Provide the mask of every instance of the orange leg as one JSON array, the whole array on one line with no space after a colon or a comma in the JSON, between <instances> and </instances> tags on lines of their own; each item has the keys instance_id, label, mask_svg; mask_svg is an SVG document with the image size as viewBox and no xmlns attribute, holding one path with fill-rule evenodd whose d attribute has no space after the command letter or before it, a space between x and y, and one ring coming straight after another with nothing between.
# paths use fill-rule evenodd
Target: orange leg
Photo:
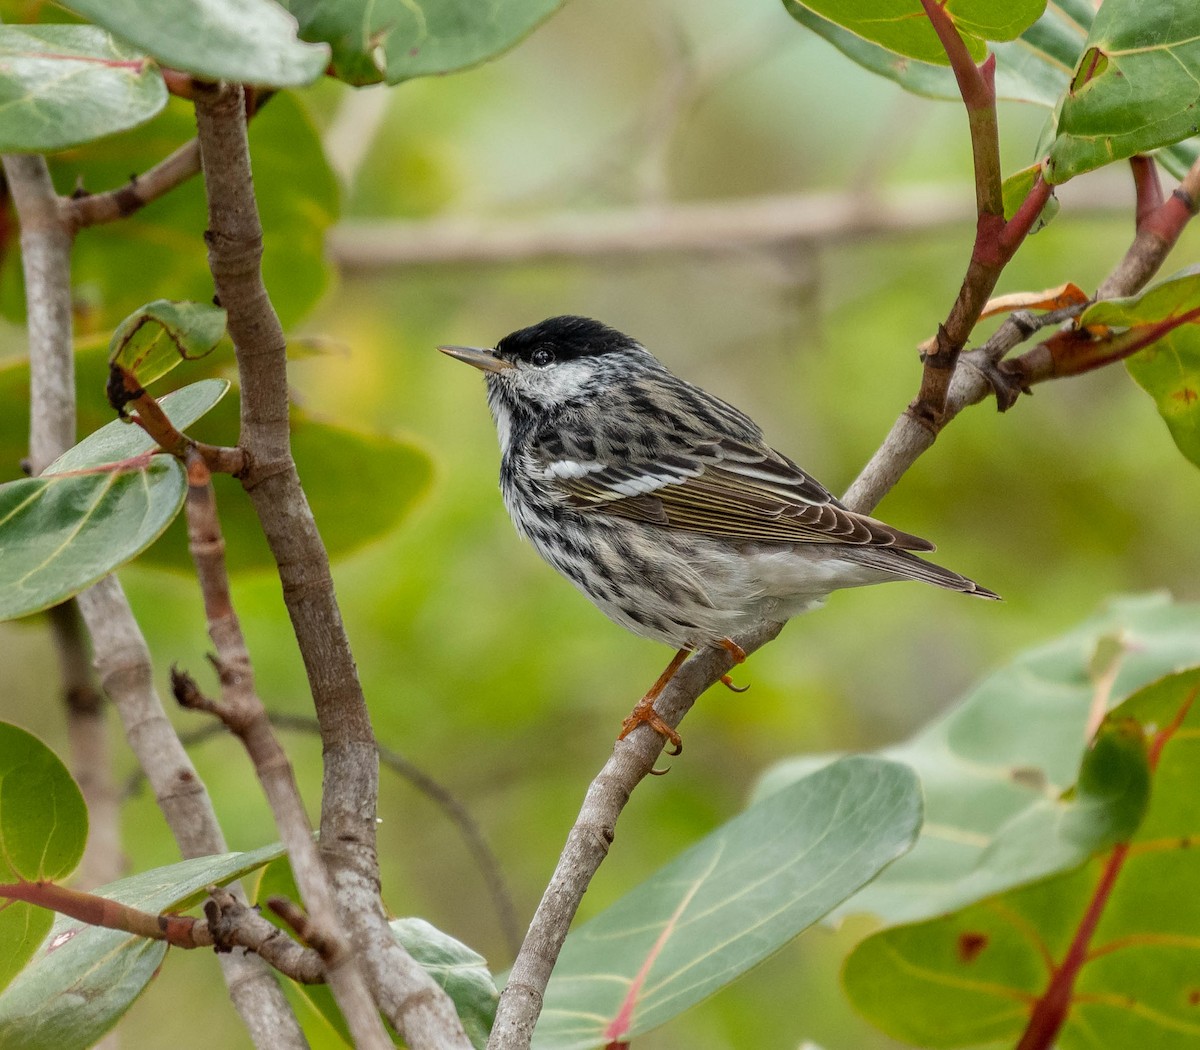
<instances>
[{"instance_id":1,"label":"orange leg","mask_svg":"<svg viewBox=\"0 0 1200 1050\"><path fill-rule=\"evenodd\" d=\"M655 701L662 692L692 651L686 647L679 650L648 692L635 706L623 723L618 739L622 739L640 725L647 724L671 743L670 755L678 755L682 751L681 739L678 733L658 715L653 706Z\"/></svg>"},{"instance_id":2,"label":"orange leg","mask_svg":"<svg viewBox=\"0 0 1200 1050\"><path fill-rule=\"evenodd\" d=\"M736 665L746 661L746 652L730 638L724 638L715 643L720 647L726 649L733 657ZM720 680L727 688L736 693L745 692L750 686L736 686L729 675L723 675Z\"/></svg>"}]
</instances>

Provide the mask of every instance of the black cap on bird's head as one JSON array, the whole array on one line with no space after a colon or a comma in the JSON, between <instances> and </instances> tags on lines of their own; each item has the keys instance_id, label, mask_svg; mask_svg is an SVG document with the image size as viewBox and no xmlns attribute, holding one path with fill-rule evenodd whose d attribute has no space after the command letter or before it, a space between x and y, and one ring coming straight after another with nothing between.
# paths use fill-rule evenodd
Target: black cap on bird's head
<instances>
[{"instance_id":1,"label":"black cap on bird's head","mask_svg":"<svg viewBox=\"0 0 1200 1050\"><path fill-rule=\"evenodd\" d=\"M563 315L550 318L505 336L491 349L446 345L439 346L438 350L487 372L497 372L523 365L544 368L555 363L625 351L645 351L634 339L596 320L576 315Z\"/></svg>"}]
</instances>

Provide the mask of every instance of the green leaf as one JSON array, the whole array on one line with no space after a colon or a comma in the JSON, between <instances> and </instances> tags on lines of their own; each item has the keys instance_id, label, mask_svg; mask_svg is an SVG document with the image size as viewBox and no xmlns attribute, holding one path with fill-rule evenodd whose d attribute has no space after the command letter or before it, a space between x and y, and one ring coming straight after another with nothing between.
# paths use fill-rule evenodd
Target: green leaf
<instances>
[{"instance_id":1,"label":"green leaf","mask_svg":"<svg viewBox=\"0 0 1200 1050\"><path fill-rule=\"evenodd\" d=\"M602 914L569 935L551 980L532 1046L546 1050L582 1050L624 1042L659 1025L713 993L786 944L910 848L921 822L921 800L915 776L904 765L854 756L835 763L756 804L685 852Z\"/></svg>"},{"instance_id":2,"label":"green leaf","mask_svg":"<svg viewBox=\"0 0 1200 1050\"><path fill-rule=\"evenodd\" d=\"M1200 133L1200 92L1195 71L1200 67L1200 6L1192 0L1161 0L1149 5L1137 0L1106 0L1099 9L1067 92L1056 115L1056 135L1049 151L1047 178L1055 184L1111 162L1181 141Z\"/></svg>"},{"instance_id":3,"label":"green leaf","mask_svg":"<svg viewBox=\"0 0 1200 1050\"><path fill-rule=\"evenodd\" d=\"M254 174L258 185L271 188L257 197L264 231L263 276L285 329L295 325L314 305L330 282L332 270L324 254L324 235L339 209L339 189L324 155L319 136L301 102L292 93L279 93L250 121L249 132ZM197 177L121 221L82 232L73 247L72 290L79 336L102 333L105 341L121 320L152 298L209 302L214 292L202 232L208 223L203 188ZM97 142L51 159L51 170L59 192L70 193L78 180L92 192L123 186L132 175L149 169L196 135L192 106L174 99L156 119L134 131ZM23 277L17 252L6 253L0 272L0 310L18 324L24 321Z\"/></svg>"},{"instance_id":4,"label":"green leaf","mask_svg":"<svg viewBox=\"0 0 1200 1050\"><path fill-rule=\"evenodd\" d=\"M136 0L65 0L63 5L157 58L163 65L212 80L227 80L264 86L285 87L307 85L322 75L329 60L329 49L297 40L295 23L270 0L158 0L149 4Z\"/></svg>"},{"instance_id":5,"label":"green leaf","mask_svg":"<svg viewBox=\"0 0 1200 1050\"><path fill-rule=\"evenodd\" d=\"M311 507L331 557L343 557L396 529L427 489L433 472L428 454L410 442L384 435L355 430L314 419L302 409L292 408L292 449ZM275 564L250 501L236 480L221 476L214 478L222 528L227 541L227 559L230 571L272 569ZM139 564L192 572L184 524L182 520L143 556ZM238 399L231 397L205 419L203 425L188 432L197 438L230 445L237 438ZM363 493L374 493L373 498L364 499Z\"/></svg>"},{"instance_id":6,"label":"green leaf","mask_svg":"<svg viewBox=\"0 0 1200 1050\"><path fill-rule=\"evenodd\" d=\"M92 473L47 475L0 485L0 545L5 555L0 561L0 619L13 619L46 609L83 590L148 547L159 536L181 508L187 490L184 472L177 460L162 454Z\"/></svg>"},{"instance_id":7,"label":"green leaf","mask_svg":"<svg viewBox=\"0 0 1200 1050\"><path fill-rule=\"evenodd\" d=\"M63 879L74 870L83 855L88 827L86 807L82 795L65 766L49 748L30 733L10 724L0 722L0 883ZM9 901L0 913L0 988L5 987L32 956L51 926L51 914L27 903Z\"/></svg>"},{"instance_id":8,"label":"green leaf","mask_svg":"<svg viewBox=\"0 0 1200 1050\"><path fill-rule=\"evenodd\" d=\"M110 364L132 374L144 389L184 360L196 360L205 356L214 349L224 333L226 325L226 310L207 303L169 301L160 299L145 305L126 318L117 328L110 343Z\"/></svg>"},{"instance_id":9,"label":"green leaf","mask_svg":"<svg viewBox=\"0 0 1200 1050\"><path fill-rule=\"evenodd\" d=\"M507 0L502 4L482 5L472 0L445 0L422 4L398 0L280 0L299 21L303 39L329 42L333 50L333 69L338 77L352 84L395 83L412 77L450 72L481 63L509 49L561 6L564 0Z\"/></svg>"},{"instance_id":10,"label":"green leaf","mask_svg":"<svg viewBox=\"0 0 1200 1050\"><path fill-rule=\"evenodd\" d=\"M1004 180L1002 186L1004 216L1006 220L1011 219L1028 196L1042 168L1041 164L1037 163L1015 173ZM1056 197L1051 196L1044 206L1031 232L1036 233L1046 226L1058 214L1060 207Z\"/></svg>"},{"instance_id":11,"label":"green leaf","mask_svg":"<svg viewBox=\"0 0 1200 1050\"><path fill-rule=\"evenodd\" d=\"M802 5L786 0L785 4L796 18L800 7L864 40L896 54L928 64L946 66L948 62L944 49L919 0L810 0ZM1012 41L1041 17L1046 7L1045 0L1015 0L1006 4L993 0L948 0L943 5L975 61L980 62L987 55L987 41Z\"/></svg>"},{"instance_id":12,"label":"green leaf","mask_svg":"<svg viewBox=\"0 0 1200 1050\"><path fill-rule=\"evenodd\" d=\"M0 151L27 151L50 152L130 128L151 118L165 106L168 92L154 62L114 41L105 31L91 26L4 26L0 30Z\"/></svg>"},{"instance_id":13,"label":"green leaf","mask_svg":"<svg viewBox=\"0 0 1200 1050\"><path fill-rule=\"evenodd\" d=\"M994 1042L1015 1043L1027 1026L1035 1002L1046 995L1054 973L1065 965L1071 945L1081 946L1065 1023L1055 1043L1061 1047L1153 1047L1157 1050L1186 1050L1200 1038L1195 975L1200 967L1200 902L1193 891L1200 874L1200 859L1192 846L1200 832L1200 811L1194 803L1200 787L1200 670L1193 669L1159 681L1140 691L1109 714L1101 734L1138 743L1145 736L1160 751L1149 809L1127 848L1110 849L1083 866L1028 887L985 900L949 916L883 931L860 944L847 961L843 980L853 1004L874 1023L897 1038L931 1048L970 1046ZM1096 922L1093 935L1086 936L1085 915Z\"/></svg>"},{"instance_id":14,"label":"green leaf","mask_svg":"<svg viewBox=\"0 0 1200 1050\"><path fill-rule=\"evenodd\" d=\"M1025 653L981 682L960 704L909 741L880 753L915 768L924 788L926 820L916 847L838 911L839 915L869 912L893 923L928 917L1078 865L1127 827L1134 798L1108 798L1094 790L1068 791L1077 778L1090 711L1098 693L1108 686L1088 675L1093 653L1117 639L1122 650L1109 693L1114 703L1165 673L1200 660L1200 605L1172 604L1161 596L1123 600L1056 641ZM790 782L827 759L808 757L769 770L758 790L759 796Z\"/></svg>"},{"instance_id":15,"label":"green leaf","mask_svg":"<svg viewBox=\"0 0 1200 1050\"><path fill-rule=\"evenodd\" d=\"M1178 448L1195 465L1200 467L1200 331L1194 324L1174 330L1149 347L1130 357L1126 363L1127 369L1138 384L1154 398L1157 408Z\"/></svg>"},{"instance_id":16,"label":"green leaf","mask_svg":"<svg viewBox=\"0 0 1200 1050\"><path fill-rule=\"evenodd\" d=\"M39 611L78 593L116 567L138 555L157 539L180 510L187 489L183 470L172 457L148 455L156 444L137 426L114 420L59 457L40 477L0 484L0 612L0 618L9 619ZM163 397L159 402L178 428L186 428L220 401L230 384L212 378Z\"/></svg>"},{"instance_id":17,"label":"green leaf","mask_svg":"<svg viewBox=\"0 0 1200 1050\"><path fill-rule=\"evenodd\" d=\"M1092 304L1081 316L1079 322L1082 326L1101 325L1123 328L1156 323L1200 308L1200 264L1185 269L1131 297L1103 300Z\"/></svg>"},{"instance_id":18,"label":"green leaf","mask_svg":"<svg viewBox=\"0 0 1200 1050\"><path fill-rule=\"evenodd\" d=\"M418 964L429 973L451 998L468 1036L477 1050L485 1049L493 1023L498 999L496 985L483 956L422 919L413 917L392 920L389 924L396 937Z\"/></svg>"},{"instance_id":19,"label":"green leaf","mask_svg":"<svg viewBox=\"0 0 1200 1050\"><path fill-rule=\"evenodd\" d=\"M123 420L113 420L90 435L47 467L42 476L77 471L136 457L154 449L157 444L139 427ZM230 388L230 382L222 379L206 379L167 394L157 401L177 429L184 431L214 407Z\"/></svg>"},{"instance_id":20,"label":"green leaf","mask_svg":"<svg viewBox=\"0 0 1200 1050\"><path fill-rule=\"evenodd\" d=\"M28 732L7 723L0 723L0 882L57 880L68 876L81 859L87 836L87 812L81 793L66 768L53 752Z\"/></svg>"},{"instance_id":21,"label":"green leaf","mask_svg":"<svg viewBox=\"0 0 1200 1050\"><path fill-rule=\"evenodd\" d=\"M1015 40L992 44L997 60L995 84L998 98L1035 103L1053 109L1066 87L1082 41L1068 26L1059 8L1050 6L1035 24L1027 29ZM822 17L795 0L783 0L789 14L864 68L894 81L915 94L949 100L959 100L960 94L954 75L948 66L901 56Z\"/></svg>"},{"instance_id":22,"label":"green leaf","mask_svg":"<svg viewBox=\"0 0 1200 1050\"><path fill-rule=\"evenodd\" d=\"M0 1045L7 1050L84 1050L114 1025L155 975L166 953L166 942L148 940L119 931L90 926L60 915L31 963L0 996ZM283 847L277 844L254 851L197 858L139 874L96 890L96 894L154 913L184 910L206 897L205 886L225 884L259 868L281 854Z\"/></svg>"},{"instance_id":23,"label":"green leaf","mask_svg":"<svg viewBox=\"0 0 1200 1050\"><path fill-rule=\"evenodd\" d=\"M1200 328L1196 319L1172 329L1151 345L1127 359L1126 366L1136 382L1154 398L1156 405L1180 451L1195 465L1200 466ZM1105 325L1121 328L1158 324L1200 310L1200 265L1185 269L1135 296L1095 303L1082 314L1079 322L1084 325Z\"/></svg>"}]
</instances>

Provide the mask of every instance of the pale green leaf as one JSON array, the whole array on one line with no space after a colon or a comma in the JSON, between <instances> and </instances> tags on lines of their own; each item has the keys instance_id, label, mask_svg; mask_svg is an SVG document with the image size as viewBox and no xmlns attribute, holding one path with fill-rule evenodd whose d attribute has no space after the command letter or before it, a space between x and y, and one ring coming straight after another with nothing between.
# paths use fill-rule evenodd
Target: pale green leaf
<instances>
[{"instance_id":1,"label":"pale green leaf","mask_svg":"<svg viewBox=\"0 0 1200 1050\"><path fill-rule=\"evenodd\" d=\"M148 53L166 66L212 80L225 80L274 87L291 87L309 84L322 75L329 60L329 48L298 41L295 22L271 0L156 0L152 4L137 0L64 0L63 5Z\"/></svg>"},{"instance_id":2,"label":"pale green leaf","mask_svg":"<svg viewBox=\"0 0 1200 1050\"><path fill-rule=\"evenodd\" d=\"M167 91L155 62L115 41L104 31L92 26L24 26L4 25L0 27L0 151L52 152L135 126L153 117L166 103Z\"/></svg>"}]
</instances>

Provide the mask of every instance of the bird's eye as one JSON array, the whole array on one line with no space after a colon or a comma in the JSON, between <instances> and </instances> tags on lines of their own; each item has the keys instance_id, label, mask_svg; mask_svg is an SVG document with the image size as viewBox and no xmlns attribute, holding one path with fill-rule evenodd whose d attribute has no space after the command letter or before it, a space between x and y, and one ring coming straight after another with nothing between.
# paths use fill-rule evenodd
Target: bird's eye
<instances>
[{"instance_id":1,"label":"bird's eye","mask_svg":"<svg viewBox=\"0 0 1200 1050\"><path fill-rule=\"evenodd\" d=\"M554 363L556 359L554 353L551 349L544 347L540 347L531 354L530 361L535 367L544 368Z\"/></svg>"}]
</instances>

